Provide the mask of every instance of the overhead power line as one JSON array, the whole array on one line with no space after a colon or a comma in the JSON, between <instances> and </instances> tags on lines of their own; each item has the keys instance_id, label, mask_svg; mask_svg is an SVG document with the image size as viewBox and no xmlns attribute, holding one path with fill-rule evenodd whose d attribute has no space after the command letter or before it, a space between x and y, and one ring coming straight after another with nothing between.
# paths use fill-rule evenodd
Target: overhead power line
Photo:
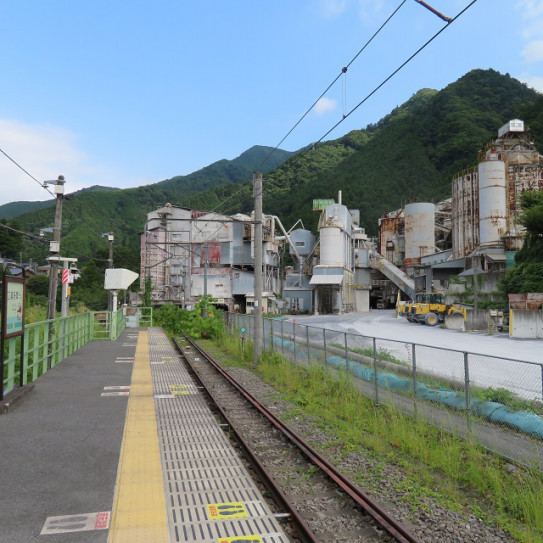
<instances>
[{"instance_id":1,"label":"overhead power line","mask_svg":"<svg viewBox=\"0 0 543 543\"><path fill-rule=\"evenodd\" d=\"M478 1L474 0L469 4L437 32L418 49L397 68L345 115L317 141L314 143L319 143L344 121L391 79L408 64L431 43L445 30L470 8L473 5Z\"/></svg>"},{"instance_id":2,"label":"overhead power line","mask_svg":"<svg viewBox=\"0 0 543 543\"><path fill-rule=\"evenodd\" d=\"M3 150L0 147L0 152L29 177L37 183L54 197L55 197L55 194L54 194L45 186L37 179L32 175L24 168L10 156Z\"/></svg>"},{"instance_id":3,"label":"overhead power line","mask_svg":"<svg viewBox=\"0 0 543 543\"><path fill-rule=\"evenodd\" d=\"M405 3L408 0L403 0L378 29L366 42L351 60L343 67L339 73L326 88L321 94L312 104L294 125L279 142L268 154L255 169L255 171L259 171L262 166L270 159L280 146L297 127L317 104L340 78L346 73L351 65L367 47L388 23Z\"/></svg>"},{"instance_id":4,"label":"overhead power line","mask_svg":"<svg viewBox=\"0 0 543 543\"><path fill-rule=\"evenodd\" d=\"M431 43L446 29L478 1L473 0L452 19L446 18L447 24L438 31L409 57L354 107L347 113L322 136L314 144L320 143L336 128L362 105L391 79L408 64ZM279 146L315 105L318 100L318 98L296 124L260 164L257 169L261 167L278 148ZM404 0L396 9L379 29L350 62L347 67L353 62L370 42L402 6L405 2ZM238 195L245 190L246 185L244 184L236 191L217 206L216 205L215 210L227 201ZM294 157L294 160L301 158L313 148L310 148L302 151ZM342 70L325 92L339 79L344 72ZM238 204L252 197L254 195L249 195L236 202ZM205 242L216 232L212 232Z\"/></svg>"}]
</instances>

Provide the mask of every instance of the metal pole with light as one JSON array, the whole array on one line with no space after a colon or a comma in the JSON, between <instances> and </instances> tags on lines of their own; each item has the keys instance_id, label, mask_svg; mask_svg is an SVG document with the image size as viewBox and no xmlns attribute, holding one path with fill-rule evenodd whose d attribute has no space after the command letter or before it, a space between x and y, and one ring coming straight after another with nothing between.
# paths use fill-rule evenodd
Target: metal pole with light
<instances>
[{"instance_id":1,"label":"metal pole with light","mask_svg":"<svg viewBox=\"0 0 543 543\"><path fill-rule=\"evenodd\" d=\"M113 232L102 233L102 237L107 239L109 243L109 249L108 268L111 269L113 268L113 248L114 236ZM112 311L116 310L116 299L113 304L114 291L110 291L108 298L108 311Z\"/></svg>"},{"instance_id":2,"label":"metal pole with light","mask_svg":"<svg viewBox=\"0 0 543 543\"><path fill-rule=\"evenodd\" d=\"M50 257L58 255L60 251L60 247L62 220L62 209L65 181L64 176L60 175L57 180L48 181L44 181L44 187L47 185L54 185L54 189L56 196L56 200L55 221L53 231L53 240L50 244ZM55 318L56 310L56 297L58 276L58 263L52 262L50 269L50 274L48 300L47 319L51 320Z\"/></svg>"}]
</instances>

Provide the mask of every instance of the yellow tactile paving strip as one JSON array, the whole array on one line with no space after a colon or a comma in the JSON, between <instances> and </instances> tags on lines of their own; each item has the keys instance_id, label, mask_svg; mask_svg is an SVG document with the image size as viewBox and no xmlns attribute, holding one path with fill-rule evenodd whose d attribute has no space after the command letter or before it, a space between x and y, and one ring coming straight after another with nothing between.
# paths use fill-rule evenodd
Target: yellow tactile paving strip
<instances>
[{"instance_id":1,"label":"yellow tactile paving strip","mask_svg":"<svg viewBox=\"0 0 543 543\"><path fill-rule=\"evenodd\" d=\"M149 352L149 343L148 332L140 332L137 344L118 471L108 543L154 543L169 542L167 513L165 502L162 469L157 434L157 429Z\"/></svg>"}]
</instances>

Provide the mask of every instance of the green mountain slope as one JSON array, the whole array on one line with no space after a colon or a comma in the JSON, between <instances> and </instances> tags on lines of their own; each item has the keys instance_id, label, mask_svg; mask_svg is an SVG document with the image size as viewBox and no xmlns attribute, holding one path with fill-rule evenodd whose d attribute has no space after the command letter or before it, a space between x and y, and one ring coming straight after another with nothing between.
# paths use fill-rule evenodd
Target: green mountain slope
<instances>
[{"instance_id":1,"label":"green mountain slope","mask_svg":"<svg viewBox=\"0 0 543 543\"><path fill-rule=\"evenodd\" d=\"M55 198L51 197L49 200L41 201L22 201L12 202L0 206L0 219L8 219L26 213L32 212L47 207L55 206ZM71 198L86 192L103 191L112 191L121 190L117 188L96 185L79 190L72 193L68 196Z\"/></svg>"},{"instance_id":2,"label":"green mountain slope","mask_svg":"<svg viewBox=\"0 0 543 543\"><path fill-rule=\"evenodd\" d=\"M349 207L361 210L361 222L369 234L375 234L379 216L411 200L436 200L449 197L451 177L465 168L476 164L478 151L497 136L497 129L512 118L523 118L532 131L536 145L543 151L543 97L511 77L492 70L473 70L441 91L423 89L376 124L300 152L281 163L290 153L278 151L264 169L264 212L278 215L287 226L302 218L307 229L316 226L317 216L312 210L312 199L317 198L336 198L338 190L343 190L343 200ZM228 213L251 210L253 205L251 182L252 173L270 148L254 147L233 161L220 161L188 176L181 176L153 185L107 193L93 192L79 195L65 202L64 225L62 247L86 255L104 254L108 244L99 235L110 230L116 234L115 246L126 261L115 263L137 269L139 258L139 239L136 234L143 229L147 213L166 203ZM23 229L34 232L53 223L54 208L47 208L17 217Z\"/></svg>"},{"instance_id":3,"label":"green mountain slope","mask_svg":"<svg viewBox=\"0 0 543 543\"><path fill-rule=\"evenodd\" d=\"M232 183L238 183L252 178L252 174L273 149L269 147L259 146L254 146L232 160L220 160L202 169L185 176L178 176L155 184L159 189L185 194L189 192L201 191L221 185ZM266 162L262 169L263 173L269 172L287 160L293 153L278 149L273 154Z\"/></svg>"},{"instance_id":4,"label":"green mountain slope","mask_svg":"<svg viewBox=\"0 0 543 543\"><path fill-rule=\"evenodd\" d=\"M139 266L139 238L137 234L144 229L147 213L168 202L186 206L189 194L199 192L207 184L220 188L221 183L229 186L251 179L253 170L272 149L268 147L254 146L232 161L223 160L190 175L177 177L167 181L131 189L97 190L84 190L73 194L63 202L63 235L61 245L63 256L95 256L99 254L107 260L106 250L107 244L100 234L113 230L115 237L114 253L122 253L122 260L116 260L115 264L137 270ZM54 223L54 214L55 208L52 200L47 207L16 216L23 230L37 235L42 227L51 227ZM43 243L27 240L25 257L43 259L46 254ZM267 164L267 168L275 167L293 153L277 150L272 158ZM209 209L211 204L206 203L202 208Z\"/></svg>"},{"instance_id":5,"label":"green mountain slope","mask_svg":"<svg viewBox=\"0 0 543 543\"><path fill-rule=\"evenodd\" d=\"M384 212L392 210L411 200L437 200L449 197L451 178L460 171L476 164L478 151L497 136L497 129L512 118L523 118L532 131L537 146L543 151L543 129L542 96L511 77L492 70L474 70L439 92L426 89L422 90L379 122L307 152L298 154L264 178L264 209L280 216L287 224L291 224L301 217L307 227L314 227L318 218L311 208L313 198L337 198L338 189L343 191L343 201L351 208L360 209L362 226L372 235L377 232L377 220ZM200 202L216 199L213 194L200 194L194 199ZM239 200L245 197L244 206L251 207L250 193L248 189Z\"/></svg>"}]
</instances>

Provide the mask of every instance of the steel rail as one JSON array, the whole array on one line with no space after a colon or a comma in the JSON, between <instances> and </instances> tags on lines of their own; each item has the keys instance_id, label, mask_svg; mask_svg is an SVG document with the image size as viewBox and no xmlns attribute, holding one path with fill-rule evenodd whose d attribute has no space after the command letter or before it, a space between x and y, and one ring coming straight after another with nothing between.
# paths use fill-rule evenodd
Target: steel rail
<instances>
[{"instance_id":1,"label":"steel rail","mask_svg":"<svg viewBox=\"0 0 543 543\"><path fill-rule=\"evenodd\" d=\"M219 412L222 419L225 420L234 434L236 439L242 447L249 461L258 473L260 477L278 505L288 512L292 523L295 537L304 543L319 543L318 539L287 497L282 490L275 482L253 451L249 445L229 419L228 415L217 402L213 394L205 385L198 373L188 359L175 338L172 338L175 347L181 355L185 358L195 377L212 401L215 407ZM210 357L195 343L187 337L186 338L191 344L208 362ZM210 363L216 368L217 364L214 361Z\"/></svg>"},{"instance_id":2,"label":"steel rail","mask_svg":"<svg viewBox=\"0 0 543 543\"><path fill-rule=\"evenodd\" d=\"M215 361L190 338L186 337L187 341L227 380L236 388L243 397L248 401L295 445L316 465L320 468L341 488L368 514L389 534L401 543L420 543L401 523L392 517L379 505L349 479L341 473L330 463L257 400L236 381Z\"/></svg>"}]
</instances>

